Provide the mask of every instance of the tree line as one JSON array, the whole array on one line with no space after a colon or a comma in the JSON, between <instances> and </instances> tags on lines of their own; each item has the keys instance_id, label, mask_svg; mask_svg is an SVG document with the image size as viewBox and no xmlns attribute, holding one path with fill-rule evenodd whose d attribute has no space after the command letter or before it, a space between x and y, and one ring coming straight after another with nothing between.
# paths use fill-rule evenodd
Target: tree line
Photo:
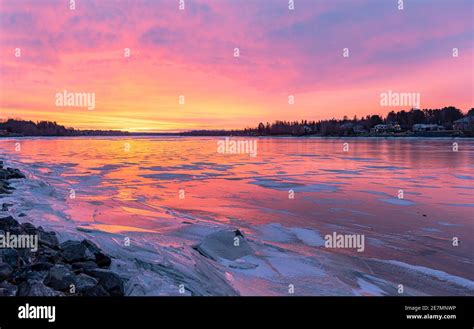
<instances>
[{"instance_id":1,"label":"tree line","mask_svg":"<svg viewBox=\"0 0 474 329\"><path fill-rule=\"evenodd\" d=\"M442 126L447 130L451 130L455 121L465 116L462 111L456 107L450 106L439 109L412 109L408 111L402 110L397 112L393 111L389 112L385 117L378 115L368 115L359 119L356 115L351 120L346 116L342 119L334 119L315 121L302 120L300 121L284 121L278 120L272 123L259 123L257 127L244 129L244 134L251 135L293 135L297 136L314 134L317 135L336 135L345 134L349 131L354 134L361 132L368 132L377 125L382 124L398 124L402 131L411 130L414 124L434 124ZM471 108L466 116L474 116L474 108Z\"/></svg>"},{"instance_id":2,"label":"tree line","mask_svg":"<svg viewBox=\"0 0 474 329\"><path fill-rule=\"evenodd\" d=\"M0 123L0 131L4 135L33 136L72 136L95 135L123 135L128 133L124 132L111 130L77 130L73 128L68 128L55 122L47 121L40 121L36 122L17 119L8 119Z\"/></svg>"}]
</instances>

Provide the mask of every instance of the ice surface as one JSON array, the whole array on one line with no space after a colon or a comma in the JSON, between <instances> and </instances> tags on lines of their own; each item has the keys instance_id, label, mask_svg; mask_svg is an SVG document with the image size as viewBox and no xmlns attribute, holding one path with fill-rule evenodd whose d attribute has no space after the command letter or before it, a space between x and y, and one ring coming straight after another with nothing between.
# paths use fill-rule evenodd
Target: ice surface
<instances>
[{"instance_id":1,"label":"ice surface","mask_svg":"<svg viewBox=\"0 0 474 329\"><path fill-rule=\"evenodd\" d=\"M445 141L353 141L355 154L340 152L342 140L281 139L277 142L270 138L259 144L258 159L235 155L228 156L216 154L214 138L139 138L131 140L134 152L122 153L124 139L104 138L91 140L78 138L37 140L22 139L22 153L10 153L12 141L0 140L0 147L9 166L20 168L29 178L14 182L15 193L2 198L2 202L14 203L7 211L19 219L57 231L61 241L72 238L89 238L114 257L112 267L127 279L126 292L130 295L180 295L179 286L184 283L186 295L288 295L288 285L293 284L297 295L398 295L396 288L401 281L405 283L407 295L473 294L472 251L474 247L471 188L474 141L466 142L457 154L432 152L444 145ZM349 249L329 249L324 247L324 236L335 231L366 235L365 253L358 253ZM218 232L233 232L238 229L244 235L244 249L231 254L227 249L228 238ZM449 240L458 235L462 244L454 249ZM396 198L399 189L405 190L405 199ZM184 199L178 198L180 188L187 192ZM295 192L294 199L287 198L290 189ZM71 188L77 193L75 199L70 198ZM394 154L395 145L405 151ZM130 247L123 244L126 238L131 239Z\"/></svg>"}]
</instances>

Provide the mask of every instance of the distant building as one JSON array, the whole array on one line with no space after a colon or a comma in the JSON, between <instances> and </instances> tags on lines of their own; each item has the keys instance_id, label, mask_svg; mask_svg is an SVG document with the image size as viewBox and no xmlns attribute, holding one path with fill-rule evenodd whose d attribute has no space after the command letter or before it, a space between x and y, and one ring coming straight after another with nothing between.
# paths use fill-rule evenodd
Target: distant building
<instances>
[{"instance_id":1,"label":"distant building","mask_svg":"<svg viewBox=\"0 0 474 329\"><path fill-rule=\"evenodd\" d=\"M440 131L444 130L444 127L436 124L415 124L412 126L412 130L415 132L438 131Z\"/></svg>"},{"instance_id":2,"label":"distant building","mask_svg":"<svg viewBox=\"0 0 474 329\"><path fill-rule=\"evenodd\" d=\"M390 123L386 124L379 124L375 126L371 129L371 132L380 133L396 132L400 132L401 130L401 128L399 124L397 123Z\"/></svg>"},{"instance_id":3,"label":"distant building","mask_svg":"<svg viewBox=\"0 0 474 329\"><path fill-rule=\"evenodd\" d=\"M372 132L379 133L384 133L388 132L388 125L384 124L376 124L371 130Z\"/></svg>"},{"instance_id":4,"label":"distant building","mask_svg":"<svg viewBox=\"0 0 474 329\"><path fill-rule=\"evenodd\" d=\"M368 131L363 124L355 124L351 122L345 122L339 126L339 130L346 133L351 132L358 134L365 133L369 132Z\"/></svg>"},{"instance_id":5,"label":"distant building","mask_svg":"<svg viewBox=\"0 0 474 329\"><path fill-rule=\"evenodd\" d=\"M353 127L353 131L356 133L366 133L367 131L367 130L364 125L360 124L355 124Z\"/></svg>"},{"instance_id":6,"label":"distant building","mask_svg":"<svg viewBox=\"0 0 474 329\"><path fill-rule=\"evenodd\" d=\"M339 128L342 130L351 130L353 127L353 123L349 122L344 122L346 123L341 124Z\"/></svg>"},{"instance_id":7,"label":"distant building","mask_svg":"<svg viewBox=\"0 0 474 329\"><path fill-rule=\"evenodd\" d=\"M454 130L463 131L474 131L474 117L472 114L471 116L467 116L458 120L454 121L453 128Z\"/></svg>"},{"instance_id":8,"label":"distant building","mask_svg":"<svg viewBox=\"0 0 474 329\"><path fill-rule=\"evenodd\" d=\"M390 131L399 132L401 131L401 127L398 123L394 122L396 123L391 123L386 126L388 126L388 130Z\"/></svg>"}]
</instances>

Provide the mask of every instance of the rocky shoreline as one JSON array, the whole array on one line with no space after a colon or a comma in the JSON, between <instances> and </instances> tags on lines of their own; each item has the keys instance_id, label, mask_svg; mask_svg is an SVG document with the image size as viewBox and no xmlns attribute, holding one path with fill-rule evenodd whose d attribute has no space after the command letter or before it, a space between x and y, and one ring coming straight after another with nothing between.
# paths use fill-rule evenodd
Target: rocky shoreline
<instances>
[{"instance_id":1,"label":"rocky shoreline","mask_svg":"<svg viewBox=\"0 0 474 329\"><path fill-rule=\"evenodd\" d=\"M0 216L0 296L124 296L124 280L118 275L109 269L112 259L98 248L94 243L86 239L80 241L68 240L60 244L55 232L48 232L41 227L36 227L30 223L20 223L10 215L6 216ZM3 161L0 161L0 200L4 194L11 194L14 188L10 186L9 179L24 179L25 175L17 169L9 168L4 168ZM6 212L12 204L0 202L1 207L0 211ZM19 241L23 242L20 248L12 247L11 243L19 245ZM28 248L25 248L25 243L29 243Z\"/></svg>"}]
</instances>

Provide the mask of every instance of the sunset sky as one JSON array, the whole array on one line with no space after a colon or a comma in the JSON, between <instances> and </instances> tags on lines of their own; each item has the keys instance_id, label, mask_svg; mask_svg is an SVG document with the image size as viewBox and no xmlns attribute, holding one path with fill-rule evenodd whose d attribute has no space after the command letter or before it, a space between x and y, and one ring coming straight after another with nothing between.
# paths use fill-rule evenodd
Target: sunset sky
<instances>
[{"instance_id":1,"label":"sunset sky","mask_svg":"<svg viewBox=\"0 0 474 329\"><path fill-rule=\"evenodd\" d=\"M421 94L421 108L436 108L453 105L466 111L473 106L473 66L474 22L472 0L404 0L404 10L398 10L398 0L295 0L295 10L288 10L288 0L185 0L185 10L179 10L179 0L76 0L76 10L69 10L69 0L0 0L0 118L16 118L53 121L76 128L115 129L134 131L175 131L195 129L243 128L278 119L290 120L339 118L366 115L370 113L385 114L395 108L379 106L380 93L390 90L400 92L416 92ZM55 94L64 91L95 93L96 105L94 110L78 107L59 107L55 105ZM288 104L288 95L295 95L295 104ZM130 57L124 57L124 48L130 48ZM234 48L239 48L241 57L234 57ZM343 48L349 48L349 57L343 57ZM460 57L453 57L453 48L458 48ZM179 95L184 95L186 104L179 104ZM15 48L20 48L21 56L15 57Z\"/></svg>"}]
</instances>

